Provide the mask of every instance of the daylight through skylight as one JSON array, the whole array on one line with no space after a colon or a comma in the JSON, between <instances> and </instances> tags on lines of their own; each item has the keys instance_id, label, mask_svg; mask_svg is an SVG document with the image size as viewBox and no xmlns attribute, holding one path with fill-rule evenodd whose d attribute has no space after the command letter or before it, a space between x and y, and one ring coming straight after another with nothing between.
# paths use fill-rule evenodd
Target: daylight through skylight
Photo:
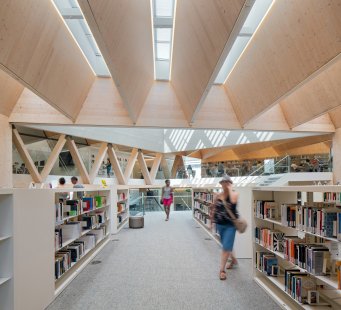
<instances>
[{"instance_id":1,"label":"daylight through skylight","mask_svg":"<svg viewBox=\"0 0 341 310\"><path fill-rule=\"evenodd\" d=\"M106 77L110 77L110 73L103 58L95 40L87 23L84 17L76 0L53 0L54 3L59 12L72 34L81 49L89 64L92 68L94 72L97 76Z\"/></svg>"},{"instance_id":2,"label":"daylight through skylight","mask_svg":"<svg viewBox=\"0 0 341 310\"><path fill-rule=\"evenodd\" d=\"M220 84L224 83L242 53L250 40L271 6L274 0L256 0L253 5L245 21L243 26L236 39L221 69L215 81L216 84Z\"/></svg>"},{"instance_id":3,"label":"daylight through skylight","mask_svg":"<svg viewBox=\"0 0 341 310\"><path fill-rule=\"evenodd\" d=\"M153 17L154 43L155 65L155 80L170 80L170 69L172 53L172 43L174 14L176 1L174 0L152 0L153 8Z\"/></svg>"}]
</instances>

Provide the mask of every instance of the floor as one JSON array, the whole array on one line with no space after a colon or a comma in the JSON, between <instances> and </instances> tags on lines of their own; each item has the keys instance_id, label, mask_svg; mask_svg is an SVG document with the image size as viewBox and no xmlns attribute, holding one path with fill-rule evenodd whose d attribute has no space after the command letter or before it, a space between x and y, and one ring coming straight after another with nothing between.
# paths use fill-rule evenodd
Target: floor
<instances>
[{"instance_id":1,"label":"floor","mask_svg":"<svg viewBox=\"0 0 341 310\"><path fill-rule=\"evenodd\" d=\"M117 235L113 239L95 259L101 264L89 264L84 270L58 297L47 309L49 310L106 309L174 309L178 310L187 309L280 309L252 279L251 260L239 260L239 267L228 272L228 281L219 281L218 276L220 248L214 240L206 240L208 236L193 220L190 212L172 212L170 222L165 222L163 213L150 213L145 216L145 228L136 230L125 228Z\"/></svg>"}]
</instances>

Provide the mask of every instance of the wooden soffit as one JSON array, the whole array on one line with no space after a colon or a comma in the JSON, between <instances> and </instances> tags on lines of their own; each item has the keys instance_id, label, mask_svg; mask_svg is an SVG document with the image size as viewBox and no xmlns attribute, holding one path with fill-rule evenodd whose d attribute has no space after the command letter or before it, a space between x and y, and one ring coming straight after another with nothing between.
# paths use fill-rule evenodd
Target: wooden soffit
<instances>
[{"instance_id":1,"label":"wooden soffit","mask_svg":"<svg viewBox=\"0 0 341 310\"><path fill-rule=\"evenodd\" d=\"M0 67L10 75L69 118L74 120L78 114L94 78L92 71L79 48L66 27L51 1L21 0L5 0L0 2Z\"/></svg>"},{"instance_id":2,"label":"wooden soffit","mask_svg":"<svg viewBox=\"0 0 341 310\"><path fill-rule=\"evenodd\" d=\"M175 20L173 55L171 76L171 80L180 103L184 110L188 121L193 123L196 113L205 99L234 40L228 41L236 24L244 5L245 0L235 0L225 1L213 0L209 1L205 0L187 0L185 1L177 1Z\"/></svg>"},{"instance_id":3,"label":"wooden soffit","mask_svg":"<svg viewBox=\"0 0 341 310\"><path fill-rule=\"evenodd\" d=\"M311 79L316 74L328 67L341 51L341 1L299 0L289 0L287 1L275 1L271 9L261 25L256 32L228 78L225 85L239 120L244 125L275 104L282 101L285 97L292 93Z\"/></svg>"},{"instance_id":4,"label":"wooden soffit","mask_svg":"<svg viewBox=\"0 0 341 310\"><path fill-rule=\"evenodd\" d=\"M0 70L0 114L2 114L6 116L10 115L20 96L24 88L22 85L12 78L7 74L4 71Z\"/></svg>"},{"instance_id":5,"label":"wooden soffit","mask_svg":"<svg viewBox=\"0 0 341 310\"><path fill-rule=\"evenodd\" d=\"M340 85L341 77L341 53L337 61L297 90L286 98L280 104L291 128L296 127L329 111L341 105L341 89Z\"/></svg>"},{"instance_id":6,"label":"wooden soffit","mask_svg":"<svg viewBox=\"0 0 341 310\"><path fill-rule=\"evenodd\" d=\"M102 53L112 77L127 109L131 120L135 123L145 101L154 80L153 47L151 13L150 0L82 0L78 1L91 30Z\"/></svg>"}]
</instances>

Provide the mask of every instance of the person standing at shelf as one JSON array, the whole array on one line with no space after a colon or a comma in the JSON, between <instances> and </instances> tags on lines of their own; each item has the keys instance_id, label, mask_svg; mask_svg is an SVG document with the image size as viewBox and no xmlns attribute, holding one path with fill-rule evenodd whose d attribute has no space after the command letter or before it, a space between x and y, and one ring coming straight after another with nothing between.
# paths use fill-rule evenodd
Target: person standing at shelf
<instances>
[{"instance_id":1,"label":"person standing at shelf","mask_svg":"<svg viewBox=\"0 0 341 310\"><path fill-rule=\"evenodd\" d=\"M222 247L221 261L219 278L222 280L226 280L226 273L225 268L229 269L233 267L232 266L237 264L237 260L233 253L233 247L236 233L236 229L229 215L228 214L227 209L228 207L237 219L239 216L237 209L238 193L234 192L232 186L233 182L229 175L224 175L220 181L220 185L222 186L223 192L218 194L215 198L213 204L211 214L211 223L215 223L216 227L221 239ZM227 265L229 258L231 263Z\"/></svg>"},{"instance_id":2,"label":"person standing at shelf","mask_svg":"<svg viewBox=\"0 0 341 310\"><path fill-rule=\"evenodd\" d=\"M79 183L78 182L78 178L76 176L72 176L74 177L71 177L71 183L73 184L73 188L84 188L84 185Z\"/></svg>"},{"instance_id":3,"label":"person standing at shelf","mask_svg":"<svg viewBox=\"0 0 341 310\"><path fill-rule=\"evenodd\" d=\"M111 159L107 159L106 168L107 173L107 177L110 178L110 175L112 167L110 160Z\"/></svg>"},{"instance_id":4,"label":"person standing at shelf","mask_svg":"<svg viewBox=\"0 0 341 310\"><path fill-rule=\"evenodd\" d=\"M60 177L62 178L59 178L57 188L64 188L66 183L66 181L64 177Z\"/></svg>"},{"instance_id":5,"label":"person standing at shelf","mask_svg":"<svg viewBox=\"0 0 341 310\"><path fill-rule=\"evenodd\" d=\"M167 221L169 220L170 208L173 201L173 189L170 185L170 180L166 180L165 183L166 184L162 189L162 201L164 206L165 214L166 212L166 217L165 221Z\"/></svg>"}]
</instances>

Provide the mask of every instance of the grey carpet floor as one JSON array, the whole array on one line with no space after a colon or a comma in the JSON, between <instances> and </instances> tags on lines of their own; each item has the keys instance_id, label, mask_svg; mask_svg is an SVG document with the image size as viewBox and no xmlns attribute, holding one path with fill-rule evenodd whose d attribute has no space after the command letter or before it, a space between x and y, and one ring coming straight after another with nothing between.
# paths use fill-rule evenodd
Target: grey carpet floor
<instances>
[{"instance_id":1,"label":"grey carpet floor","mask_svg":"<svg viewBox=\"0 0 341 310\"><path fill-rule=\"evenodd\" d=\"M48 310L105 309L149 309L215 309L280 309L252 279L252 268L250 260L239 260L239 267L228 272L228 281L220 281L218 277L220 253L220 248L214 240L206 240L208 236L193 220L190 212L172 212L170 222L165 222L163 213L150 213L145 216L145 228L137 230L125 228L99 253L95 260L101 260L100 264L89 264L71 284L62 292L48 308Z\"/></svg>"}]
</instances>

